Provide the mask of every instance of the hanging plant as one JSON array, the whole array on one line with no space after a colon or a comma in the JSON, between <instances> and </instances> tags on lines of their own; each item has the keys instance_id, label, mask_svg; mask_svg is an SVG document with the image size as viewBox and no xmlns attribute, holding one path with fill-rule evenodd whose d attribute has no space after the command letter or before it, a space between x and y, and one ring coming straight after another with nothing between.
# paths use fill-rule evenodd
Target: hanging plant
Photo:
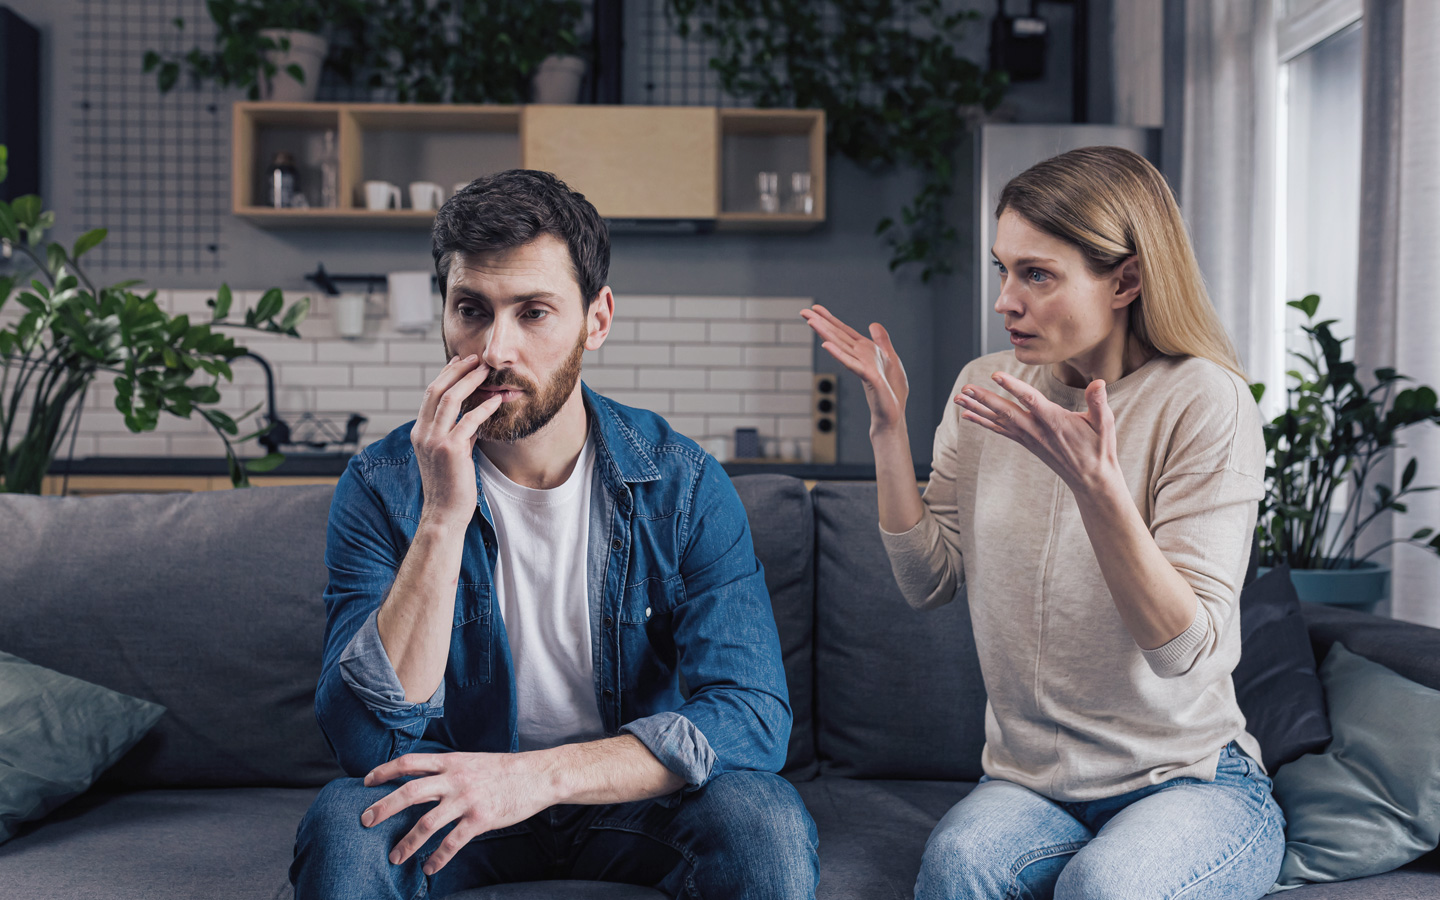
<instances>
[{"instance_id":1,"label":"hanging plant","mask_svg":"<svg viewBox=\"0 0 1440 900\"><path fill-rule=\"evenodd\" d=\"M891 271L909 263L920 263L922 281L949 271L958 233L946 222L944 206L952 191L954 153L974 111L995 109L1009 82L1004 72L984 70L955 50L966 26L982 16L975 10L947 11L942 0L667 0L669 11L682 38L696 33L716 47L710 63L726 93L760 107L822 108L827 115L827 147L868 168L878 170L898 166L917 170L924 178L919 192L897 215L880 219L875 231L892 248Z\"/></svg>"}]
</instances>

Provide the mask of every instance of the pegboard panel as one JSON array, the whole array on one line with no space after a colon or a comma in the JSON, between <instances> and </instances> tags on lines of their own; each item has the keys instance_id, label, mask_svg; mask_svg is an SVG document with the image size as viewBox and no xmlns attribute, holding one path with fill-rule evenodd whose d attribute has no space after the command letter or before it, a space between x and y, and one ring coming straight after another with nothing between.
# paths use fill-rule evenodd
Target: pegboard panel
<instances>
[{"instance_id":1,"label":"pegboard panel","mask_svg":"<svg viewBox=\"0 0 1440 900\"><path fill-rule=\"evenodd\" d=\"M145 50L177 51L196 45L210 47L215 31L202 0L81 0L78 27L79 58L70 70L74 78L73 169L77 180L74 205L65 220L80 229L107 227L110 235L87 259L94 265L146 273L178 273L217 270L223 253L220 224L229 210L229 94L210 86L196 87L184 77L169 94L160 95L154 74L141 71ZM173 25L176 18L184 18L183 32Z\"/></svg>"}]
</instances>

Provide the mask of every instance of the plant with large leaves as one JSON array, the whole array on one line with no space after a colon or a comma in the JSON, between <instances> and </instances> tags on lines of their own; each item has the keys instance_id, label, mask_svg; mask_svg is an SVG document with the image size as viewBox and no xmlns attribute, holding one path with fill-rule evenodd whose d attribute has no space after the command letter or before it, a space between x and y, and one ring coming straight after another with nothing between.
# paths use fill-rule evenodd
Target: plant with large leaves
<instances>
[{"instance_id":1,"label":"plant with large leaves","mask_svg":"<svg viewBox=\"0 0 1440 900\"><path fill-rule=\"evenodd\" d=\"M1428 386L1402 387L1410 379L1391 368L1376 369L1370 388L1361 383L1355 363L1342 359L1345 338L1336 338L1330 329L1336 320L1313 321L1321 298L1313 294L1287 304L1306 316L1308 352L1294 354L1309 372L1294 369L1287 373L1293 383L1287 390L1287 409L1263 428L1268 454L1265 495L1261 502L1257 527L1262 565L1288 564L1292 569L1342 569L1355 567L1378 551L1395 544L1410 544L1440 554L1440 534L1430 527L1417 530L1410 537L1385 540L1357 558L1358 537L1385 512L1408 512L1404 497L1438 489L1414 484L1419 461L1412 457L1402 471L1399 489L1384 483L1368 485L1378 466L1400 447L1398 432L1423 422L1440 423L1436 392ZM1335 502L1340 486L1349 484L1349 496L1336 516ZM1367 486L1375 495L1368 513L1363 508ZM1264 384L1252 385L1257 402L1264 394Z\"/></svg>"},{"instance_id":2,"label":"plant with large leaves","mask_svg":"<svg viewBox=\"0 0 1440 900\"><path fill-rule=\"evenodd\" d=\"M943 0L667 0L682 38L695 31L716 45L710 64L728 93L763 107L822 108L826 113L829 146L869 169L902 166L919 171L923 180L918 194L894 217L882 217L875 231L891 245L890 269L920 262L922 281L951 270L951 254L959 236L946 219L944 205L953 189L955 150L977 110L993 110L1002 98L1009 79L1002 71L985 71L958 53L957 46L967 25L981 17L978 11L949 9Z\"/></svg>"},{"instance_id":3,"label":"plant with large leaves","mask_svg":"<svg viewBox=\"0 0 1440 900\"><path fill-rule=\"evenodd\" d=\"M0 492L40 493L45 476L66 436L74 436L88 387L103 374L115 376L116 404L131 432L155 430L162 413L187 418L197 413L209 423L224 444L231 480L237 486L249 485L248 473L270 471L284 460L278 452L245 462L236 455L235 446L267 432L269 424L241 437L239 423L260 410L258 406L235 418L215 406L220 402L219 381L233 379L230 362L248 351L216 327L229 325L294 337L309 308L307 297L284 309L280 290L268 290L254 308L246 311L243 324L227 319L234 299L227 285L218 290L208 322L192 322L187 315L172 316L158 305L155 292L135 294L133 281L98 288L78 265L79 259L105 239L106 229L87 231L69 248L45 238L56 219L37 195L25 195L9 203L0 200L0 238L32 265L29 273L0 275L0 310L10 301L25 307L23 316L0 329ZM5 149L0 145L0 181L5 178Z\"/></svg>"}]
</instances>

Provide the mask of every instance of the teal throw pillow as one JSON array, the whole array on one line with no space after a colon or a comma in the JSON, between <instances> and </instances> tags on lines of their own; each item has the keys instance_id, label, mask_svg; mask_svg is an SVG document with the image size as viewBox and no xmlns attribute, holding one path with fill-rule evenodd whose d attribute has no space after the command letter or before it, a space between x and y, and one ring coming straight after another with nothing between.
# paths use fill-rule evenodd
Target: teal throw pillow
<instances>
[{"instance_id":1,"label":"teal throw pillow","mask_svg":"<svg viewBox=\"0 0 1440 900\"><path fill-rule=\"evenodd\" d=\"M1393 870L1436 848L1440 838L1440 692L1420 685L1335 643L1318 672L1326 694L1333 740L1323 752L1305 755L1279 769L1274 776L1274 794L1287 819L1287 848L1276 888L1360 878Z\"/></svg>"},{"instance_id":2,"label":"teal throw pillow","mask_svg":"<svg viewBox=\"0 0 1440 900\"><path fill-rule=\"evenodd\" d=\"M61 804L85 791L99 774L114 763L150 730L165 712L164 706L128 696L30 663L18 657L0 651L0 844L14 835L21 823L42 817Z\"/></svg>"}]
</instances>

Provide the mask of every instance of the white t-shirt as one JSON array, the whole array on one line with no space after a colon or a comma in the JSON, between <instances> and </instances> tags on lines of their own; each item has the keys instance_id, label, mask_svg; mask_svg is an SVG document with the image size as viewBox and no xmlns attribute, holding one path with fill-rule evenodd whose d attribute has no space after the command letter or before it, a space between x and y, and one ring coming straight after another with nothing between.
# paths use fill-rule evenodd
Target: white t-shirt
<instances>
[{"instance_id":1,"label":"white t-shirt","mask_svg":"<svg viewBox=\"0 0 1440 900\"><path fill-rule=\"evenodd\" d=\"M514 484L480 453L479 471L499 542L494 578L496 604L503 618L513 661L517 692L519 749L534 750L603 737L603 725L596 705L587 583L587 539L594 456L593 442L588 437L572 472L563 484L545 491Z\"/></svg>"}]
</instances>

